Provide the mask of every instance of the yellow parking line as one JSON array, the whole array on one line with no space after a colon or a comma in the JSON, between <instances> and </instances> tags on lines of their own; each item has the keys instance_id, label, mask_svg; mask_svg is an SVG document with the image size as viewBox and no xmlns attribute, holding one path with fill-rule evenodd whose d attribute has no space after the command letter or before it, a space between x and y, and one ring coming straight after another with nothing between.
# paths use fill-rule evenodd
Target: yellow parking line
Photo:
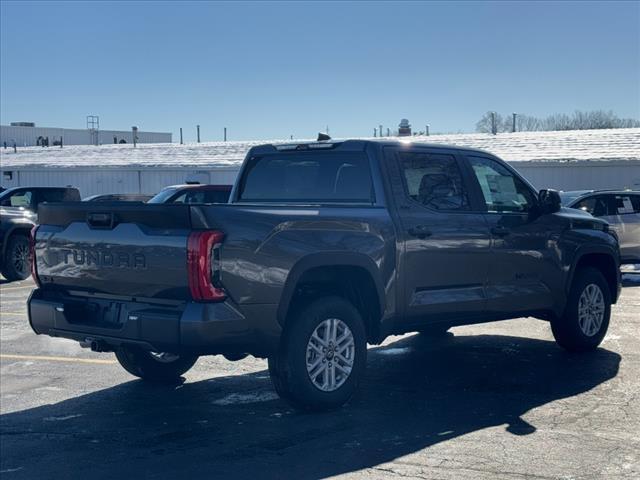
<instances>
[{"instance_id":1,"label":"yellow parking line","mask_svg":"<svg viewBox=\"0 0 640 480\"><path fill-rule=\"evenodd\" d=\"M118 363L114 360L91 359L68 357L46 356L25 355L11 354L0 354L0 359L29 360L41 361L60 362L82 363L93 364L115 364Z\"/></svg>"},{"instance_id":2,"label":"yellow parking line","mask_svg":"<svg viewBox=\"0 0 640 480\"><path fill-rule=\"evenodd\" d=\"M0 315L15 315L22 316L26 316L28 315L24 312L14 312L0 311Z\"/></svg>"}]
</instances>

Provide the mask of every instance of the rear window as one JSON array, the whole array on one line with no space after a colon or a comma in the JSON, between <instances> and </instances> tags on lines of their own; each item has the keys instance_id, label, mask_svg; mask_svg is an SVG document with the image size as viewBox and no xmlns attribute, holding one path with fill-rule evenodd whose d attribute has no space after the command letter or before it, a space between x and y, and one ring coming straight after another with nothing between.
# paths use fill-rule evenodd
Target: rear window
<instances>
[{"instance_id":1,"label":"rear window","mask_svg":"<svg viewBox=\"0 0 640 480\"><path fill-rule=\"evenodd\" d=\"M371 178L368 159L363 152L294 152L283 154L269 155L250 159L240 186L239 201L252 202L280 202L323 203L327 202L344 203L372 203L373 199Z\"/></svg>"}]
</instances>

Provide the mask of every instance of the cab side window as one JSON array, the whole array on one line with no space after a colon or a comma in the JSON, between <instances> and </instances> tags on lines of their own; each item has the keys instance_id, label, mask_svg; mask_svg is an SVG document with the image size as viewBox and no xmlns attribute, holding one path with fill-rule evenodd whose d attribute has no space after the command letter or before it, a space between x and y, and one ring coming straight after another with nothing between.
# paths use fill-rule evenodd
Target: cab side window
<instances>
[{"instance_id":1,"label":"cab side window","mask_svg":"<svg viewBox=\"0 0 640 480\"><path fill-rule=\"evenodd\" d=\"M32 205L33 196L33 192L28 190L24 191L20 191L15 193L6 199L2 201L2 206L20 207L24 207L26 208Z\"/></svg>"},{"instance_id":2,"label":"cab side window","mask_svg":"<svg viewBox=\"0 0 640 480\"><path fill-rule=\"evenodd\" d=\"M531 211L536 204L536 195L525 183L497 161L483 157L469 156L468 159L480 186L488 212L493 213L513 212L522 213Z\"/></svg>"},{"instance_id":3,"label":"cab side window","mask_svg":"<svg viewBox=\"0 0 640 480\"><path fill-rule=\"evenodd\" d=\"M406 194L415 201L431 209L442 211L462 211L470 209L468 194L464 186L460 169L455 158L450 155L415 152L402 152L399 154L400 166L404 182Z\"/></svg>"}]
</instances>

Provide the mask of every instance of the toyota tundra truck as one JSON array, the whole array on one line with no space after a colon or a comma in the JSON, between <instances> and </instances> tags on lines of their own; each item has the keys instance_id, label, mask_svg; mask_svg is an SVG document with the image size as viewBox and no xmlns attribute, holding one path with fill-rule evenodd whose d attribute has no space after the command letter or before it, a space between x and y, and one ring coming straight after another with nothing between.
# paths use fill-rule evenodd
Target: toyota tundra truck
<instances>
[{"instance_id":1,"label":"toyota tundra truck","mask_svg":"<svg viewBox=\"0 0 640 480\"><path fill-rule=\"evenodd\" d=\"M176 382L201 356L220 354L233 361L251 355L268 359L270 376L279 395L297 408L318 410L339 407L353 395L365 371L367 344L379 344L386 336L418 331L430 336L454 326L526 317L548 321L558 345L572 352L594 350L604 338L620 290L619 247L606 222L579 211L561 208L557 191L537 191L509 165L490 153L474 149L390 141L325 141L257 146L249 150L227 204L174 205L78 203L40 205L38 228L33 230L34 278L38 286L28 300L29 321L35 333L74 340L98 352L112 352L130 374L152 382Z\"/></svg>"}]
</instances>

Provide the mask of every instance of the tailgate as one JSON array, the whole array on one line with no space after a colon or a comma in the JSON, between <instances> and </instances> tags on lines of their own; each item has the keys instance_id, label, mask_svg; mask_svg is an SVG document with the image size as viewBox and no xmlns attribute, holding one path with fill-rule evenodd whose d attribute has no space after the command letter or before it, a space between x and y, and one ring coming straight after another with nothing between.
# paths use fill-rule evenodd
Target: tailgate
<instances>
[{"instance_id":1,"label":"tailgate","mask_svg":"<svg viewBox=\"0 0 640 480\"><path fill-rule=\"evenodd\" d=\"M36 268L42 288L62 291L68 294L105 294L123 296L128 298L189 299L187 267L187 242L191 225L189 205L155 205L122 202L99 204L76 202L73 203L41 204L38 211L39 226L36 235L35 250Z\"/></svg>"}]
</instances>

